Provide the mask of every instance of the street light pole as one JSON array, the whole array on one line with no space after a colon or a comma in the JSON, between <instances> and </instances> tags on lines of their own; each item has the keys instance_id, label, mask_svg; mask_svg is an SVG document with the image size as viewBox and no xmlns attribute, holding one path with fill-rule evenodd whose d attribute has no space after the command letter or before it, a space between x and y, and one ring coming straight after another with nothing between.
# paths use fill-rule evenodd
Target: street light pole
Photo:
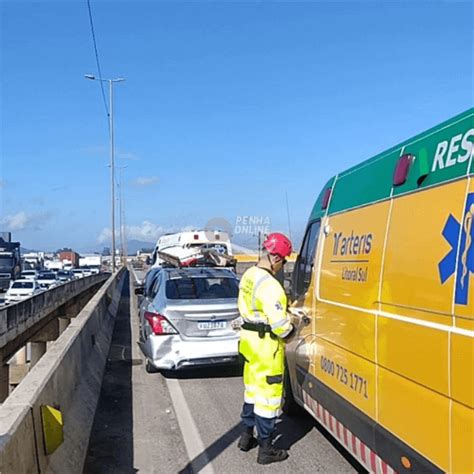
<instances>
[{"instance_id":1,"label":"street light pole","mask_svg":"<svg viewBox=\"0 0 474 474\"><path fill-rule=\"evenodd\" d=\"M113 92L113 81L108 79L109 87L109 102L110 106L109 117L109 129L110 151L111 183L111 216L112 238L112 270L113 274L116 270L115 249L115 169L114 146L114 135Z\"/></svg>"},{"instance_id":2,"label":"street light pole","mask_svg":"<svg viewBox=\"0 0 474 474\"><path fill-rule=\"evenodd\" d=\"M120 234L119 232L120 238L120 253L123 265L126 265L126 255L124 261L125 249L125 227L124 216L123 197L123 193L122 174L123 170L128 166L121 166L117 168L120 170L119 181L117 185L119 190L119 210Z\"/></svg>"},{"instance_id":3,"label":"street light pole","mask_svg":"<svg viewBox=\"0 0 474 474\"><path fill-rule=\"evenodd\" d=\"M85 75L85 79L95 80L99 80L103 82L107 82L109 85L109 104L110 110L108 111L109 125L109 136L110 158L110 162L111 174L110 178L111 182L111 217L112 263L112 272L116 272L115 251L115 178L114 133L113 92L113 83L125 81L124 78L109 79L97 78L92 75Z\"/></svg>"}]
</instances>

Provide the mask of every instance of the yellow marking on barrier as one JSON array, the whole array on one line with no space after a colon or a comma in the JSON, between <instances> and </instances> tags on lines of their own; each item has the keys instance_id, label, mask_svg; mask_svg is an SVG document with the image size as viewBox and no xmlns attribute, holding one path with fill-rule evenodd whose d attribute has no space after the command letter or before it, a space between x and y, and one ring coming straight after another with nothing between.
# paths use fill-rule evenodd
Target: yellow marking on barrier
<instances>
[{"instance_id":1,"label":"yellow marking on barrier","mask_svg":"<svg viewBox=\"0 0 474 474\"><path fill-rule=\"evenodd\" d=\"M49 455L53 453L64 441L63 426L63 420L61 411L49 405L41 405L41 412L43 432L44 441L46 454Z\"/></svg>"}]
</instances>

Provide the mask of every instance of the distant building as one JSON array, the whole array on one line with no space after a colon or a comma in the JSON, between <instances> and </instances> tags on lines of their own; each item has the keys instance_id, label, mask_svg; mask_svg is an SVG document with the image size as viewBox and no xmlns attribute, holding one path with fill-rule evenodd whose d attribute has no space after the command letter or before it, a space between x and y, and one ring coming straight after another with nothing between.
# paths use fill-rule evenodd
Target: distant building
<instances>
[{"instance_id":1,"label":"distant building","mask_svg":"<svg viewBox=\"0 0 474 474\"><path fill-rule=\"evenodd\" d=\"M59 260L60 260L65 263L71 263L74 268L77 268L79 265L79 254L73 251L62 251L60 252L59 253Z\"/></svg>"},{"instance_id":2,"label":"distant building","mask_svg":"<svg viewBox=\"0 0 474 474\"><path fill-rule=\"evenodd\" d=\"M111 254L110 248L108 247L104 247L103 251L102 252L102 256L110 256Z\"/></svg>"}]
</instances>

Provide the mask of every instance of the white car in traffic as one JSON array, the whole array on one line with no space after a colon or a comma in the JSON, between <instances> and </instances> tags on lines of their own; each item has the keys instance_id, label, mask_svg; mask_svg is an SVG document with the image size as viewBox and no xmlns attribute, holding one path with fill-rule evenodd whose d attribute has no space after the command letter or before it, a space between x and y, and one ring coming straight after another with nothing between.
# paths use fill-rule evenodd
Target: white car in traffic
<instances>
[{"instance_id":1,"label":"white car in traffic","mask_svg":"<svg viewBox=\"0 0 474 474\"><path fill-rule=\"evenodd\" d=\"M19 279L11 282L10 286L5 295L5 303L10 304L15 303L23 300L42 292L42 290L36 280L26 279Z\"/></svg>"},{"instance_id":2,"label":"white car in traffic","mask_svg":"<svg viewBox=\"0 0 474 474\"><path fill-rule=\"evenodd\" d=\"M82 271L84 276L91 276L93 273L92 269L91 269L88 267L80 267L80 268Z\"/></svg>"},{"instance_id":3,"label":"white car in traffic","mask_svg":"<svg viewBox=\"0 0 474 474\"><path fill-rule=\"evenodd\" d=\"M36 279L38 275L38 271L36 270L25 270L21 272L21 279L25 279L34 280Z\"/></svg>"},{"instance_id":4,"label":"white car in traffic","mask_svg":"<svg viewBox=\"0 0 474 474\"><path fill-rule=\"evenodd\" d=\"M44 272L46 273L42 273L37 277L37 281L39 285L42 289L50 289L58 285L60 282L57 277L56 273L52 272Z\"/></svg>"}]
</instances>

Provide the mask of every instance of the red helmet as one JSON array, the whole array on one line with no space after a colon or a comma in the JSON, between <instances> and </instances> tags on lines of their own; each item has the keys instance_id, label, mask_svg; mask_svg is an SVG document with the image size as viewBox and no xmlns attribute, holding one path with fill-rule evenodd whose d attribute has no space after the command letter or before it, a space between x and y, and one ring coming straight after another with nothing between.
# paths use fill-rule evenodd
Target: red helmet
<instances>
[{"instance_id":1,"label":"red helmet","mask_svg":"<svg viewBox=\"0 0 474 474\"><path fill-rule=\"evenodd\" d=\"M274 233L270 233L266 239L263 244L263 248L273 255L277 255L283 258L289 257L292 252L292 244L290 240L285 235L281 233L276 232Z\"/></svg>"}]
</instances>

